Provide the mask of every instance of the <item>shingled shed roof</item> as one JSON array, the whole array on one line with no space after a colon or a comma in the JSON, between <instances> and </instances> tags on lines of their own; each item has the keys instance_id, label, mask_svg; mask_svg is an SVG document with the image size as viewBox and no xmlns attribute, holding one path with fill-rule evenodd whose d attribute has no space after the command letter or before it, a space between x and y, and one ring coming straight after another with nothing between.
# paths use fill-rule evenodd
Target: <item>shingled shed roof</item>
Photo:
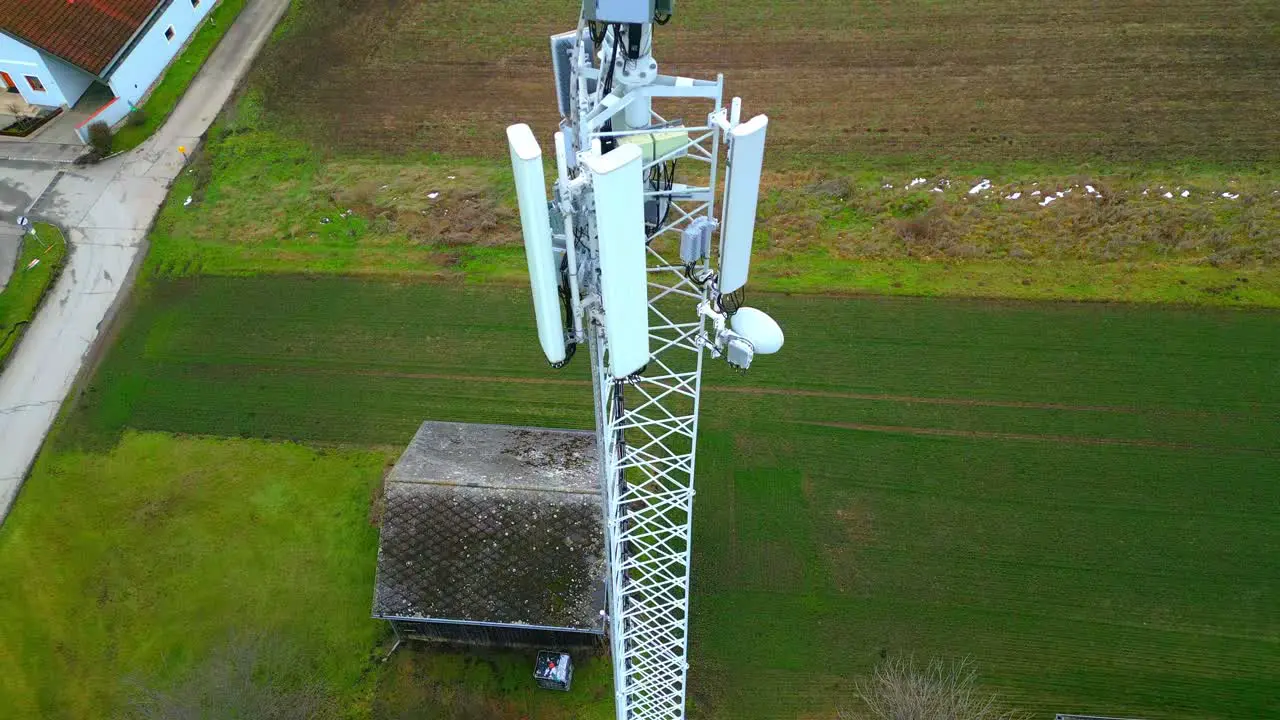
<instances>
[{"instance_id":1,"label":"shingled shed roof","mask_svg":"<svg viewBox=\"0 0 1280 720\"><path fill-rule=\"evenodd\" d=\"M590 433L469 424L426 422L421 427L387 479L383 509L373 617L495 624L603 632L599 611L604 609L604 542L595 439Z\"/></svg>"},{"instance_id":2,"label":"shingled shed roof","mask_svg":"<svg viewBox=\"0 0 1280 720\"><path fill-rule=\"evenodd\" d=\"M105 71L119 52L127 45L163 0L0 0L0 29L34 46L59 57L96 75Z\"/></svg>"}]
</instances>

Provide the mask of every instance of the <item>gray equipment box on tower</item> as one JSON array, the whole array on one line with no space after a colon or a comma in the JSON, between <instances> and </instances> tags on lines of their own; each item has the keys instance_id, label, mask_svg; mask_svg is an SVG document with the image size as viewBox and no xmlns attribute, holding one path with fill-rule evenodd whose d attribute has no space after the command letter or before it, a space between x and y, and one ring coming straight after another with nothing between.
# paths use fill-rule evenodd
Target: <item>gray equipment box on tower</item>
<instances>
[{"instance_id":1,"label":"gray equipment box on tower","mask_svg":"<svg viewBox=\"0 0 1280 720\"><path fill-rule=\"evenodd\" d=\"M637 23L641 24L651 22L655 12L655 0L583 0L583 15L584 19L614 23Z\"/></svg>"}]
</instances>

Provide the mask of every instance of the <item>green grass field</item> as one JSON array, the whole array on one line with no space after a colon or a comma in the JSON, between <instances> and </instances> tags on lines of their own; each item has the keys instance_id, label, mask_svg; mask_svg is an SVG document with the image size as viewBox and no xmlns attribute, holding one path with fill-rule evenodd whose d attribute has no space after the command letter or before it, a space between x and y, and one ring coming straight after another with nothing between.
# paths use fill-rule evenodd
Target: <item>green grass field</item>
<instances>
[{"instance_id":1,"label":"green grass field","mask_svg":"<svg viewBox=\"0 0 1280 720\"><path fill-rule=\"evenodd\" d=\"M851 698L851 684L885 654L976 658L987 685L1040 716L1061 710L1141 717L1265 717L1280 711L1280 633L1272 603L1280 570L1274 547L1280 453L1280 323L1268 312L763 295L752 300L780 318L789 346L742 378L713 365L704 398L695 548L692 688L696 713L703 718L822 718ZM537 355L524 292L336 279L208 277L149 285L126 328L30 481L0 539L0 568L14 579L58 552L75 550L61 535L88 537L106 525L127 549L113 578L145 595L168 583L207 585L211 626L231 624L227 611L285 593L302 570L266 571L271 554L242 570L225 561L171 569L170 554L145 563L132 552L217 537L260 496L277 497L275 526L239 525L230 554L294 531L286 500L311 483L309 471L275 466L275 455L318 463L331 488L302 505L321 515L311 539L286 544L311 573L304 586L324 587L331 630L324 646L337 695L357 711L386 716L402 679L436 674L394 666L354 685L379 630L367 620L375 530L362 521L379 471L424 418L577 427L591 423L584 363L553 373ZM94 553L74 553L45 599L10 609L53 647L106 647L140 667L175 643L164 626L148 640L126 629L181 621L179 609L130 601L108 625L76 623L65 609L102 575ZM22 678L4 703L67 702L58 680L77 665L41 650L39 661L9 656L5 676ZM187 486L208 474L234 476L235 494L209 492L158 513L140 512L152 487ZM500 694L508 681L483 662L473 687ZM111 698L114 670L75 692ZM430 684L418 693L455 702L459 689ZM278 443L354 446L336 456ZM587 718L608 710L597 701L563 714ZM239 439L173 440L154 431ZM340 574L313 555L345 557ZM52 522L60 525L52 541L34 540ZM220 458L186 455L194 448L217 448ZM259 584L242 599L237 577ZM285 623L287 605L265 615Z\"/></svg>"}]
</instances>

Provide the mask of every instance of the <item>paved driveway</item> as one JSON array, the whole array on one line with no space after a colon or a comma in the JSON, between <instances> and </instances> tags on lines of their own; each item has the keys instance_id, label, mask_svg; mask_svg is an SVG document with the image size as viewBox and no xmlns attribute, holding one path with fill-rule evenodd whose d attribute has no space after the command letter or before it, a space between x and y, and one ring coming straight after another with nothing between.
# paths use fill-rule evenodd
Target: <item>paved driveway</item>
<instances>
[{"instance_id":1,"label":"paved driveway","mask_svg":"<svg viewBox=\"0 0 1280 720\"><path fill-rule=\"evenodd\" d=\"M100 164L83 168L8 161L0 164L0 211L7 216L35 202L29 214L62 226L71 250L65 268L0 377L0 522L5 517L59 409L137 265L147 232L171 182L185 164L177 145L195 147L288 6L288 0L251 0L212 54L165 125L141 147Z\"/></svg>"}]
</instances>

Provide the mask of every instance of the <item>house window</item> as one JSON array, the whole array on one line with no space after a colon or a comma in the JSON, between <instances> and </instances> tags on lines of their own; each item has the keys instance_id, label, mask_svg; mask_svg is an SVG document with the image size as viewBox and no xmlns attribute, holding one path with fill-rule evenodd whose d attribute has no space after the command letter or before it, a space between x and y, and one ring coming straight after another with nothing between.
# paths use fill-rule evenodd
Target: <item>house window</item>
<instances>
[{"instance_id":1,"label":"house window","mask_svg":"<svg viewBox=\"0 0 1280 720\"><path fill-rule=\"evenodd\" d=\"M176 33L174 28L171 24L166 30L164 34L167 41L172 41L174 38Z\"/></svg>"},{"instance_id":2,"label":"house window","mask_svg":"<svg viewBox=\"0 0 1280 720\"><path fill-rule=\"evenodd\" d=\"M27 75L25 78L30 87L37 92L45 92L45 88L38 77Z\"/></svg>"}]
</instances>

